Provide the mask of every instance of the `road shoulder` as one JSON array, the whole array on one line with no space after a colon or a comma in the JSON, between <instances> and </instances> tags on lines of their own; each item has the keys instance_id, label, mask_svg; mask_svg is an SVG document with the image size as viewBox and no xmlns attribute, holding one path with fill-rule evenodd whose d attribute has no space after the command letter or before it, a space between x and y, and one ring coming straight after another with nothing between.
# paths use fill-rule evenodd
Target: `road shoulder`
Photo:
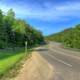
<instances>
[{"instance_id":1,"label":"road shoulder","mask_svg":"<svg viewBox=\"0 0 80 80\"><path fill-rule=\"evenodd\" d=\"M49 64L42 56L37 53L39 52L33 52L32 55L32 57L26 61L25 62L22 69L21 70L19 74L16 78L16 79L13 80L52 80L52 79L54 76L54 72L55 72L53 67L51 67L53 66Z\"/></svg>"}]
</instances>

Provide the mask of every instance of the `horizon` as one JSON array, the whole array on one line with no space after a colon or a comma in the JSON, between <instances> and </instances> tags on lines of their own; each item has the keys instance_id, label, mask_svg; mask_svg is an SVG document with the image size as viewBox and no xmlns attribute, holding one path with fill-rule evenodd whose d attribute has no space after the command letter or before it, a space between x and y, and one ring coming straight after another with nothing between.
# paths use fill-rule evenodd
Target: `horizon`
<instances>
[{"instance_id":1,"label":"horizon","mask_svg":"<svg viewBox=\"0 0 80 80\"><path fill-rule=\"evenodd\" d=\"M7 12L8 10L12 8L16 15L16 18L24 19L25 20L31 25L35 28L41 31L45 36L56 33L68 28L73 27L76 25L80 23L80 16L79 18L80 12L80 1L78 0L53 0L55 1L51 0L36 0L38 1L32 0L25 0L21 1L17 0L1 0L0 3L0 8L3 12Z\"/></svg>"}]
</instances>

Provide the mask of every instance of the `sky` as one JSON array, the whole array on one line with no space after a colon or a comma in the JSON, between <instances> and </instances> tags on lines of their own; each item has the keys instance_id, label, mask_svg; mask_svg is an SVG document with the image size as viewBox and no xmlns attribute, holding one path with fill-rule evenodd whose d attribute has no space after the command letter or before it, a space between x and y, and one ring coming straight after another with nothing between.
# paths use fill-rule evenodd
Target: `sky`
<instances>
[{"instance_id":1,"label":"sky","mask_svg":"<svg viewBox=\"0 0 80 80\"><path fill-rule=\"evenodd\" d=\"M26 22L27 22L37 29L43 31L41 32L45 35L49 35L63 30L70 27L74 27L76 25L80 23L80 0L0 0L0 9L5 13L10 9L12 8L16 15L16 18L20 18L26 20Z\"/></svg>"}]
</instances>

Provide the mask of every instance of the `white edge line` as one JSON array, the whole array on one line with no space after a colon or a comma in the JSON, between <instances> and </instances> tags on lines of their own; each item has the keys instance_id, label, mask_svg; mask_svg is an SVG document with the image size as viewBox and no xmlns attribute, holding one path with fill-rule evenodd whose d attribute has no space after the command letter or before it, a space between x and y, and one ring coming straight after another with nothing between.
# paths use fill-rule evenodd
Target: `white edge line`
<instances>
[{"instance_id":1,"label":"white edge line","mask_svg":"<svg viewBox=\"0 0 80 80\"><path fill-rule=\"evenodd\" d=\"M54 56L48 54L49 56L53 58L59 62L64 64L70 67L72 67L72 65L64 61L59 59Z\"/></svg>"}]
</instances>

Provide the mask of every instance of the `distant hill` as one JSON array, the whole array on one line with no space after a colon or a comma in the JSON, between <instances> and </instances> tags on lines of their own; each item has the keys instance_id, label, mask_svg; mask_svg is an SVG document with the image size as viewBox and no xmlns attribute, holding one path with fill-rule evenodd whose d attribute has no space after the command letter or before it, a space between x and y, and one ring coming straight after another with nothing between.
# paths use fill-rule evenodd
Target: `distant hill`
<instances>
[{"instance_id":1,"label":"distant hill","mask_svg":"<svg viewBox=\"0 0 80 80\"><path fill-rule=\"evenodd\" d=\"M55 41L63 43L65 46L73 48L77 48L80 49L80 24L77 25L73 28L69 28L64 30L64 31L54 34L51 35L46 37L47 40L51 41Z\"/></svg>"}]
</instances>

